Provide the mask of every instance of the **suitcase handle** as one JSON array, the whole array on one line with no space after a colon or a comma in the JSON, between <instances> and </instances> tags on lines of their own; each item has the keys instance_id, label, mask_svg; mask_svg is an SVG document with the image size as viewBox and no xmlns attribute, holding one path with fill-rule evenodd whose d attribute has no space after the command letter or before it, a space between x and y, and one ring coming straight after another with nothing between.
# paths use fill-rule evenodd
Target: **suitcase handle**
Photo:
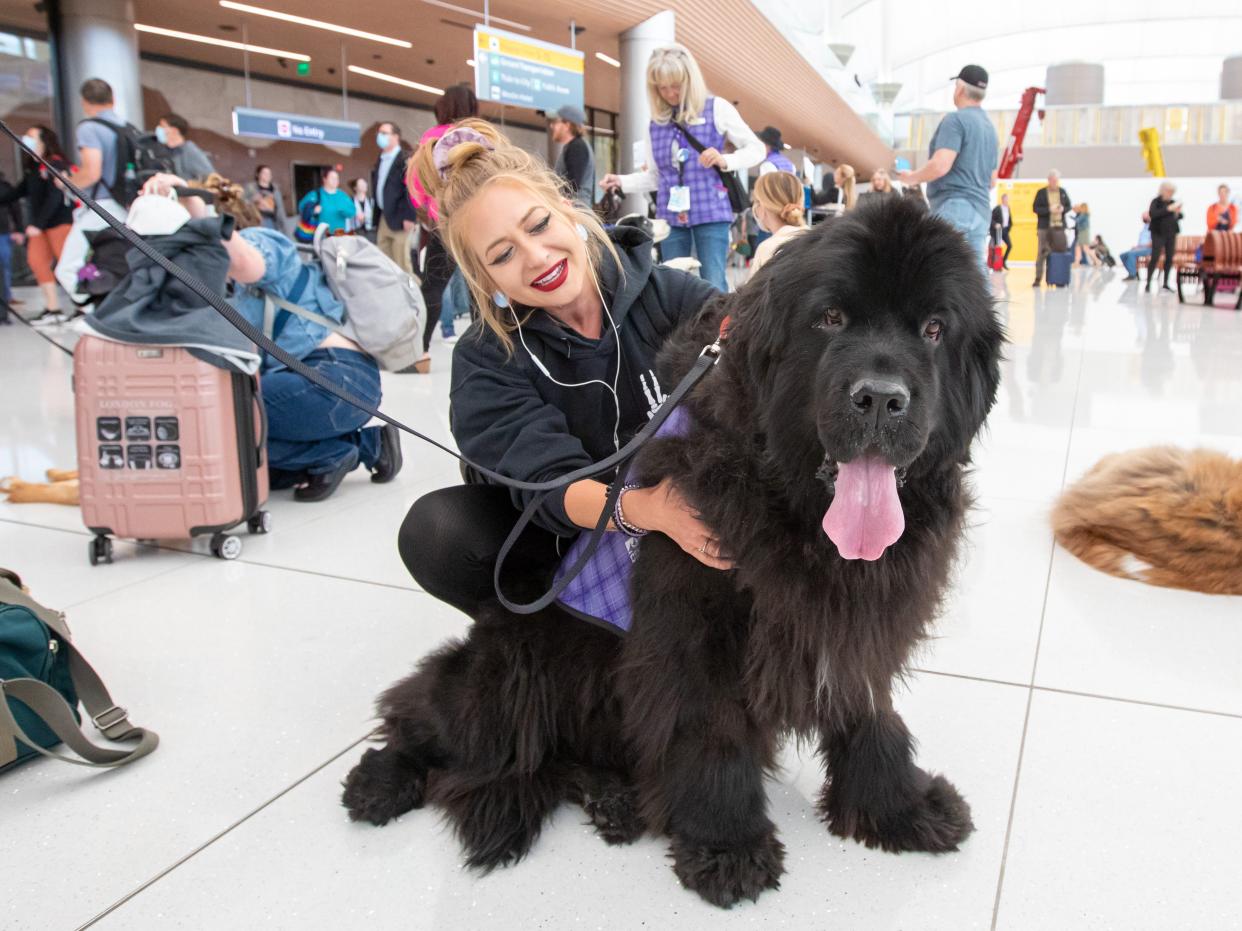
<instances>
[{"instance_id":1,"label":"suitcase handle","mask_svg":"<svg viewBox=\"0 0 1242 931\"><path fill-rule=\"evenodd\" d=\"M258 376L254 376L254 390L252 398L258 413L257 421L259 430L257 445L258 464L262 464L265 450L268 428L268 424L265 407L261 400Z\"/></svg>"}]
</instances>

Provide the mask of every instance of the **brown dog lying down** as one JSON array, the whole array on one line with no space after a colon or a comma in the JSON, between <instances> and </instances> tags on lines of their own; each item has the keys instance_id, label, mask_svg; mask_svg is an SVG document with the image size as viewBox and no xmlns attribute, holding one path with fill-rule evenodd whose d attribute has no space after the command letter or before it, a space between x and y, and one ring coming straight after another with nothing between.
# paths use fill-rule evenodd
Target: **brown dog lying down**
<instances>
[{"instance_id":1,"label":"brown dog lying down","mask_svg":"<svg viewBox=\"0 0 1242 931\"><path fill-rule=\"evenodd\" d=\"M1187 450L1161 446L1106 456L1061 496L1051 515L1057 542L1088 564L1113 575L1163 586L1217 594L1242 594L1242 462L1208 449Z\"/></svg>"},{"instance_id":2,"label":"brown dog lying down","mask_svg":"<svg viewBox=\"0 0 1242 931\"><path fill-rule=\"evenodd\" d=\"M8 495L8 503L55 503L75 506L79 504L79 489L78 472L74 470L47 469L48 484L26 482L16 477L8 477L0 480L0 494Z\"/></svg>"}]
</instances>

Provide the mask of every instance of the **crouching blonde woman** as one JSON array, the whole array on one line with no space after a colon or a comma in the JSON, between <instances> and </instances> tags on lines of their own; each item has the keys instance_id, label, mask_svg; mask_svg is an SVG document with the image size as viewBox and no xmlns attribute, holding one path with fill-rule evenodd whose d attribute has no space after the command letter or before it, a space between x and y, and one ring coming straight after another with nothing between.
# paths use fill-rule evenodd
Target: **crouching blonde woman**
<instances>
[{"instance_id":1,"label":"crouching blonde woman","mask_svg":"<svg viewBox=\"0 0 1242 931\"><path fill-rule=\"evenodd\" d=\"M465 277L480 320L453 348L450 428L464 456L513 479L544 482L605 458L642 428L668 388L655 377L655 355L675 327L700 309L716 291L700 278L653 264L651 242L638 230L622 228L606 233L591 212L564 199L555 174L483 120L466 119L420 147L416 156L420 182L439 204L441 235ZM399 533L398 549L413 578L424 590L470 614L492 594L492 576L499 549L532 495L480 482L436 490L414 502ZM552 574L571 537L594 525L606 502L607 485L584 479L546 500L511 555L518 572ZM620 499L627 532L663 532L707 566L729 566L713 536L671 484L665 484L625 492Z\"/></svg>"}]
</instances>

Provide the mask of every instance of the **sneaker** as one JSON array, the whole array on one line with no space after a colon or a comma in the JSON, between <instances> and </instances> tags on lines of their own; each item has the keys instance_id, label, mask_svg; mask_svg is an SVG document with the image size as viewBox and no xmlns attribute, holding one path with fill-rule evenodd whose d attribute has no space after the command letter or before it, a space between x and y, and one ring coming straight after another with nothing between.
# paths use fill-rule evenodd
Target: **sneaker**
<instances>
[{"instance_id":1,"label":"sneaker","mask_svg":"<svg viewBox=\"0 0 1242 931\"><path fill-rule=\"evenodd\" d=\"M458 335L454 333L443 337L443 343L447 345L451 345L456 343L459 339Z\"/></svg>"},{"instance_id":2,"label":"sneaker","mask_svg":"<svg viewBox=\"0 0 1242 931\"><path fill-rule=\"evenodd\" d=\"M1167 284L1161 285L1161 291L1166 292L1174 293L1176 289Z\"/></svg>"},{"instance_id":3,"label":"sneaker","mask_svg":"<svg viewBox=\"0 0 1242 931\"><path fill-rule=\"evenodd\" d=\"M1033 283L1033 287L1038 288L1042 286L1042 282L1038 281L1034 281Z\"/></svg>"},{"instance_id":4,"label":"sneaker","mask_svg":"<svg viewBox=\"0 0 1242 931\"><path fill-rule=\"evenodd\" d=\"M67 322L70 318L60 311L45 310L42 314L30 321L32 325L37 327L52 326L60 326Z\"/></svg>"},{"instance_id":5,"label":"sneaker","mask_svg":"<svg viewBox=\"0 0 1242 931\"><path fill-rule=\"evenodd\" d=\"M1139 281L1139 277L1136 275L1130 275L1132 276L1127 276L1122 279L1123 282Z\"/></svg>"},{"instance_id":6,"label":"sneaker","mask_svg":"<svg viewBox=\"0 0 1242 931\"><path fill-rule=\"evenodd\" d=\"M372 469L371 482L376 483L385 483L391 481L401 470L403 463L403 459L399 429L391 424L385 424L381 429L379 451L378 457Z\"/></svg>"}]
</instances>

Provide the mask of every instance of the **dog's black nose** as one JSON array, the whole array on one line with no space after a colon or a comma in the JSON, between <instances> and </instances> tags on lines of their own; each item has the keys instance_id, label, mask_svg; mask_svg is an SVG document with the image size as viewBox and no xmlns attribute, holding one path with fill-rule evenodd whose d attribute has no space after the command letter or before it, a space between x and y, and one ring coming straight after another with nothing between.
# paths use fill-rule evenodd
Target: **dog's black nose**
<instances>
[{"instance_id":1,"label":"dog's black nose","mask_svg":"<svg viewBox=\"0 0 1242 931\"><path fill-rule=\"evenodd\" d=\"M910 399L909 390L902 381L877 378L867 378L856 382L851 388L851 399L855 412L862 415L875 416L880 422L905 415Z\"/></svg>"}]
</instances>

